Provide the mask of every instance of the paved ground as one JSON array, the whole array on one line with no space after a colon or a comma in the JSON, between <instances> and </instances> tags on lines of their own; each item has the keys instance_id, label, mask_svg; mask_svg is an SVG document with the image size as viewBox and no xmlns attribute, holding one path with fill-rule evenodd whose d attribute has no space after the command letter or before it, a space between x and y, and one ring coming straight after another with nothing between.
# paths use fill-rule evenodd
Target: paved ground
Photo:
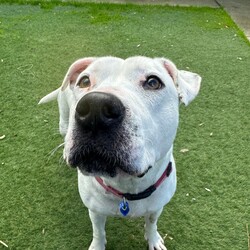
<instances>
[{"instance_id":1,"label":"paved ground","mask_svg":"<svg viewBox=\"0 0 250 250\"><path fill-rule=\"evenodd\" d=\"M185 6L206 6L216 8L223 7L237 24L243 31L250 42L250 0L88 0L88 2L100 2L121 3L125 3L148 4L163 4ZM77 0L80 1L82 0Z\"/></svg>"},{"instance_id":2,"label":"paved ground","mask_svg":"<svg viewBox=\"0 0 250 250\"><path fill-rule=\"evenodd\" d=\"M244 32L249 41L250 41L250 1L248 0L220 0L216 1L222 6L224 7L224 8L229 14L232 18L237 24Z\"/></svg>"}]
</instances>

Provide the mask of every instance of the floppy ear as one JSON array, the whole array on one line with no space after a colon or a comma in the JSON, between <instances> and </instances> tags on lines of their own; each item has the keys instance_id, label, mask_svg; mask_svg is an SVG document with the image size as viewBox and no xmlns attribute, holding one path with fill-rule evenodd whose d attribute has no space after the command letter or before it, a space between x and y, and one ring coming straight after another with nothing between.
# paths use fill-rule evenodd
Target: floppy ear
<instances>
[{"instance_id":1,"label":"floppy ear","mask_svg":"<svg viewBox=\"0 0 250 250\"><path fill-rule=\"evenodd\" d=\"M69 84L75 84L76 81L79 74L87 68L95 59L94 57L89 57L87 58L83 58L76 61L69 67L68 71L65 76L62 84L61 89L63 91L66 89Z\"/></svg>"},{"instance_id":2,"label":"floppy ear","mask_svg":"<svg viewBox=\"0 0 250 250\"><path fill-rule=\"evenodd\" d=\"M186 105L186 106L196 97L198 93L200 88L201 78L198 74L187 71L182 70L178 70L177 85L178 83L179 91L179 95L180 101Z\"/></svg>"},{"instance_id":3,"label":"floppy ear","mask_svg":"<svg viewBox=\"0 0 250 250\"><path fill-rule=\"evenodd\" d=\"M186 106L195 98L199 91L200 87L201 79L202 79L198 74L187 71L182 70L178 70L174 63L169 60L165 59L161 59L163 62L165 68L168 72L171 77L172 77L173 81L176 86L178 93L180 101L181 102L185 104Z\"/></svg>"}]
</instances>

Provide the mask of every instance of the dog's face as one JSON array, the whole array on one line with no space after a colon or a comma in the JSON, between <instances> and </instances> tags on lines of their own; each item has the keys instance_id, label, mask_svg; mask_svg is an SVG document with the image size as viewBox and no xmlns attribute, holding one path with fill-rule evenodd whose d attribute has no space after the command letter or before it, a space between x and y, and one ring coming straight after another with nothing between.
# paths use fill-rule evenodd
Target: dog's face
<instances>
[{"instance_id":1,"label":"dog's face","mask_svg":"<svg viewBox=\"0 0 250 250\"><path fill-rule=\"evenodd\" d=\"M70 104L70 112L69 127L65 139L64 157L69 165L79 168L84 175L114 176L125 173L130 175L141 176L158 161L163 158L170 149L173 143L178 125L178 119L179 99L187 105L199 91L200 78L198 75L184 71L178 71L173 63L165 59L154 59L143 57L133 57L125 60L112 57L90 58L79 60L71 66L64 80L62 89L71 88L74 102ZM185 82L187 78L191 80L191 84Z\"/></svg>"}]
</instances>

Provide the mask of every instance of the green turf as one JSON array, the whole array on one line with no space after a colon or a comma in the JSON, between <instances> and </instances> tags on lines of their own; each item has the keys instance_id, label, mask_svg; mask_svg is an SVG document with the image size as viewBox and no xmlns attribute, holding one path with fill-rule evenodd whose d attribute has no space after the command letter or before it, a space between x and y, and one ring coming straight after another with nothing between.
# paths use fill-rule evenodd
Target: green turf
<instances>
[{"instance_id":1,"label":"green turf","mask_svg":"<svg viewBox=\"0 0 250 250\"><path fill-rule=\"evenodd\" d=\"M63 141L58 132L58 115L56 102L42 106L37 106L38 99L59 86L69 65L78 58L88 56L112 55L126 58L133 55L143 55L153 57L164 56L173 60L179 68L186 69L199 73L203 78L201 91L197 99L187 108L182 106L180 125L175 145L175 155L178 172L178 190L172 201L165 208L159 222L159 230L162 235L168 235L165 240L169 250L244 250L249 249L248 245L247 224L250 228L250 180L249 159L250 61L250 51L249 44L242 34L225 12L221 9L95 4L78 4L71 6L64 3L58 6L49 3L26 5L9 4L2 0L0 6L0 65L1 85L0 106L0 136L5 135L0 141L0 240L6 243L10 249L87 249L91 239L92 230L87 211L82 204L78 194L75 171L66 167L61 158L62 149L51 155L51 151ZM146 243L143 238L143 219L131 220L112 218L107 223L108 250L146 249ZM181 153L180 149L189 149L187 153ZM6 248L0 242L0 249Z\"/></svg>"}]
</instances>

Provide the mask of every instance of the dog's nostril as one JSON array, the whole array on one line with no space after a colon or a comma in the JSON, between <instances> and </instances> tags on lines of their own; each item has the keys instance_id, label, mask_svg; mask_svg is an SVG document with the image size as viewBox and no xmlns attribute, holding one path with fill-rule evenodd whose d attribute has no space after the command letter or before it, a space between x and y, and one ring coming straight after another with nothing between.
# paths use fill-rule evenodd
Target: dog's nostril
<instances>
[{"instance_id":1,"label":"dog's nostril","mask_svg":"<svg viewBox=\"0 0 250 250\"><path fill-rule=\"evenodd\" d=\"M102 108L102 113L106 118L111 119L115 119L119 118L120 114L121 115L119 110L115 108L117 107L109 105L104 105Z\"/></svg>"},{"instance_id":2,"label":"dog's nostril","mask_svg":"<svg viewBox=\"0 0 250 250\"><path fill-rule=\"evenodd\" d=\"M90 107L88 103L84 104L86 105L77 105L76 110L76 111L80 117L81 118L83 118L87 116L91 112Z\"/></svg>"}]
</instances>

